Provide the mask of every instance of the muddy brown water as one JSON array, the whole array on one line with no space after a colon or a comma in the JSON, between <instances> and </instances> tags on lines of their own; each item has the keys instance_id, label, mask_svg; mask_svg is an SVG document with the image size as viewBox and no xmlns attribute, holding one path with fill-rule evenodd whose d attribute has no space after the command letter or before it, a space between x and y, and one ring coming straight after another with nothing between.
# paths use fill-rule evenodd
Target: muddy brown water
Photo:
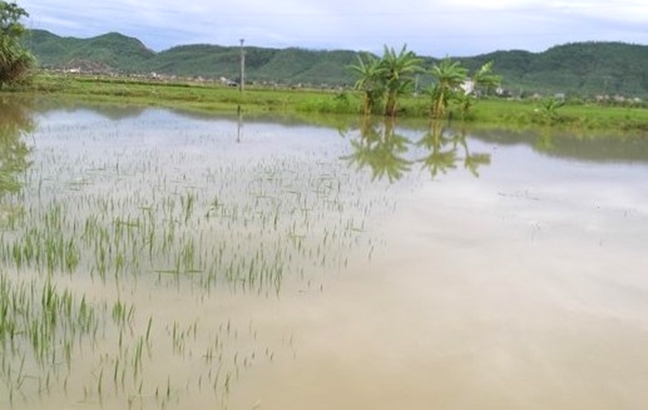
<instances>
[{"instance_id":1,"label":"muddy brown water","mask_svg":"<svg viewBox=\"0 0 648 410\"><path fill-rule=\"evenodd\" d=\"M14 149L29 147L23 169L15 162L2 181L16 181L22 188L2 192L2 276L10 288L33 283L37 302L47 278L76 297L72 310L77 312L82 296L96 310L96 334L56 338L47 360L37 361L23 316L14 316L20 328L12 348L6 338L1 353L0 408L177 409L643 409L648 401L648 183L648 146L643 138L586 138L563 135L549 141L546 135L444 128L433 143L426 127L377 124L369 134L354 122L342 130L282 120L193 117L161 110L111 111L79 108L28 113L34 126L6 131ZM63 264L15 262L13 247L24 247L33 228L43 237L58 232L78 250L78 262L69 269ZM133 311L120 327L115 308L117 301ZM481 163L471 171L465 159L473 156ZM50 225L54 215L60 215L61 224ZM99 261L104 247L107 255L103 266ZM69 358L62 353L70 343Z\"/></svg>"}]
</instances>

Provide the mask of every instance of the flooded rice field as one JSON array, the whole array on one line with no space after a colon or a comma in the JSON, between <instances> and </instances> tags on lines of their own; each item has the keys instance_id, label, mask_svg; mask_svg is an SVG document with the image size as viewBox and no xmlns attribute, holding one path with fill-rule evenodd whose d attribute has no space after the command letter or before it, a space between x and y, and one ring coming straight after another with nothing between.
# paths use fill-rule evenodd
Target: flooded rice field
<instances>
[{"instance_id":1,"label":"flooded rice field","mask_svg":"<svg viewBox=\"0 0 648 410\"><path fill-rule=\"evenodd\" d=\"M634 136L597 137L466 129L459 126L352 121L334 127L287 119L197 116L154 109L75 106L65 109L26 107L3 100L0 120L0 408L27 409L398 409L643 409L648 401L648 187L648 139Z\"/></svg>"}]
</instances>

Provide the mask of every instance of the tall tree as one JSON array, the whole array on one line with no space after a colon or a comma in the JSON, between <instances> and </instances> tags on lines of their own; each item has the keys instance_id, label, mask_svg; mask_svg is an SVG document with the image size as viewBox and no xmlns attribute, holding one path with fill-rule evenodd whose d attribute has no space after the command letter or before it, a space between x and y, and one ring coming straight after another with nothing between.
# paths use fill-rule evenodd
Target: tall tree
<instances>
[{"instance_id":1,"label":"tall tree","mask_svg":"<svg viewBox=\"0 0 648 410\"><path fill-rule=\"evenodd\" d=\"M466 119L470 110L476 101L476 93L479 91L490 91L500 86L502 80L501 76L494 74L493 69L493 62L491 61L483 65L471 76L469 76L468 68L463 67L459 61L452 62L448 57L431 68L430 72L435 82L429 91L432 101L430 113L432 118L441 118L446 112L450 103L455 103L464 119Z\"/></svg>"},{"instance_id":2,"label":"tall tree","mask_svg":"<svg viewBox=\"0 0 648 410\"><path fill-rule=\"evenodd\" d=\"M32 54L22 46L21 40L26 32L25 26L21 23L21 19L29 16L26 10L20 7L15 3L10 3L0 0L0 89L9 84L18 83L24 80L33 66L35 60Z\"/></svg>"},{"instance_id":3,"label":"tall tree","mask_svg":"<svg viewBox=\"0 0 648 410\"><path fill-rule=\"evenodd\" d=\"M463 90L458 91L460 87L467 79L468 70L462 66L460 62L452 62L449 58L445 58L439 64L435 64L431 69L430 72L434 80L434 84L429 92L432 98L431 114L432 118L440 118L445 112L450 102L454 97L457 92L463 92Z\"/></svg>"},{"instance_id":4,"label":"tall tree","mask_svg":"<svg viewBox=\"0 0 648 410\"><path fill-rule=\"evenodd\" d=\"M385 45L383 56L379 59L369 54L364 58L358 57L358 64L349 67L359 78L355 85L356 89L364 91L363 108L364 114L370 114L378 111L379 106L385 101L383 112L385 116L394 117L396 113L398 100L401 96L412 90L415 76L421 70L420 61L413 52L407 50L405 44L399 52Z\"/></svg>"},{"instance_id":5,"label":"tall tree","mask_svg":"<svg viewBox=\"0 0 648 410\"><path fill-rule=\"evenodd\" d=\"M405 44L398 53L392 48L384 47L384 53L381 62L383 69L382 73L386 92L385 116L394 117L396 113L398 98L403 95L412 90L415 76L417 72L421 71L420 60L412 51L407 51Z\"/></svg>"},{"instance_id":6,"label":"tall tree","mask_svg":"<svg viewBox=\"0 0 648 410\"><path fill-rule=\"evenodd\" d=\"M364 91L363 102L363 112L366 116L372 114L376 108L381 103L384 93L384 85L382 80L383 76L383 67L380 60L367 52L365 59L358 55L358 64L348 67L360 77L355 84L355 89Z\"/></svg>"},{"instance_id":7,"label":"tall tree","mask_svg":"<svg viewBox=\"0 0 648 410\"><path fill-rule=\"evenodd\" d=\"M490 61L485 64L481 66L479 70L476 71L472 78L474 85L476 89L483 89L487 92L491 91L495 89L501 85L502 80L502 76L498 75L493 72L493 61Z\"/></svg>"}]
</instances>

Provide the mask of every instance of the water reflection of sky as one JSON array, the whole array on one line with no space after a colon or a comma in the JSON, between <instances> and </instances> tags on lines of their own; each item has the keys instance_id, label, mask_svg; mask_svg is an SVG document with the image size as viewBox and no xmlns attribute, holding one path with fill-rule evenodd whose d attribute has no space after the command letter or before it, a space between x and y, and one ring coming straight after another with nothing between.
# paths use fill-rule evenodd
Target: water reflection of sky
<instances>
[{"instance_id":1,"label":"water reflection of sky","mask_svg":"<svg viewBox=\"0 0 648 410\"><path fill-rule=\"evenodd\" d=\"M216 161L223 155L241 160L277 155L289 150L293 154L316 161L324 157L335 159L349 154L349 140L362 138L361 130L352 128L343 132L320 126L266 121L236 121L236 115L229 118L203 116L191 116L160 109L141 109L131 112L126 108L107 114L99 108L82 108L41 112L36 116L37 124L48 131L35 133L39 150L45 150L63 140L79 140L80 144L70 146L84 156L100 161L107 159L106 154L119 146L124 152L158 150L200 155L203 161ZM580 198L621 207L630 199L638 203L647 203L648 189L643 182L648 171L648 163L635 158L648 158L648 152L643 152L645 141L638 139L576 139L570 136L554 137L553 150L539 150L531 144L535 138L527 133L517 135L505 133L498 137L494 132L470 131L465 138L468 151L490 155L490 163L479 167L480 184L516 186L520 192L534 192L538 184L555 193L581 193ZM426 130L398 127L394 131L407 139L406 151L399 154L409 162L409 176L424 181L431 177L418 160L425 155L426 149L416 144L425 136ZM474 177L462 164L462 156L458 154L454 167L433 177L437 180L458 181ZM580 158L574 148L580 144L587 153L586 158ZM626 150L634 161L622 159ZM564 153L559 150L563 145L570 148ZM445 136L457 131L444 129ZM360 168L357 172L370 172Z\"/></svg>"},{"instance_id":2,"label":"water reflection of sky","mask_svg":"<svg viewBox=\"0 0 648 410\"><path fill-rule=\"evenodd\" d=\"M280 163L282 171L316 170L315 174L345 170L349 192L363 198L379 190L398 204L388 211L368 220L365 229L379 231L388 243L387 249L377 246L373 264L363 265L314 299L300 295L287 303L282 321L265 308L268 328L283 326L298 329L299 359L281 362L281 372L269 365L258 383L245 384L244 395L272 386L266 397L284 393L293 400L305 391L325 392L326 386L342 387L355 399L369 385L394 390L390 404L411 400L409 408L433 407L445 401L431 396L428 380L420 377L422 363L428 375L437 375L438 394L449 404L468 390L478 403L465 408L506 407L493 405L493 396L509 398L511 390L522 391L530 386L552 393L545 396L573 400L582 374L630 387L623 403L637 404L638 391L628 381L645 370L644 345L629 350L622 347L645 339L645 251L648 221L647 153L625 152L620 141L570 141L570 150L561 151L562 141L554 138L553 147L538 149L533 135L499 137L474 131L464 137L469 152L490 154L490 162L480 166L478 179L461 162L464 147L460 147L455 167L433 176L416 161L399 180L371 179L372 169L353 166L343 159L353 151L349 140L364 138L354 124L341 134L337 129L270 120L237 122L236 117L196 117L154 109L110 117L91 110L50 111L38 116L39 129L33 134L38 171L56 173L56 178L94 178L92 188L101 189L102 179L139 193L157 190L147 179L145 187L137 177L128 188L121 185L120 175L135 174L147 162L186 177L209 188L200 172L212 167L231 166L233 179L241 179L239 172L258 172L264 160L299 160ZM396 126L395 132L408 138L403 156L412 161L426 155L428 148L415 144L427 131ZM382 385L379 376L390 368L390 361L404 367L401 383L388 376ZM613 352L632 354L616 372L606 372L606 358L619 363ZM262 180L253 185L237 185L226 191L235 196L237 190L261 194ZM316 195L308 179L295 178L293 189ZM337 365L328 380L323 374L322 358ZM94 173L91 167L119 165L119 172ZM58 168L49 168L67 154L73 161ZM558 389L552 383L556 374L569 376ZM53 195L73 195L75 191L62 191L58 184L52 188ZM306 396L297 408L305 408L318 395ZM530 402L539 396L533 390L524 396ZM357 372L359 381L339 378ZM580 405L593 397L588 388L586 398L577 400ZM591 155L579 156L578 143ZM590 344L607 336L600 348ZM453 380L446 375L463 368ZM610 325L608 317L621 319ZM558 405L546 408L579 408ZM424 383L419 392L411 387ZM548 368L545 378L539 368Z\"/></svg>"}]
</instances>

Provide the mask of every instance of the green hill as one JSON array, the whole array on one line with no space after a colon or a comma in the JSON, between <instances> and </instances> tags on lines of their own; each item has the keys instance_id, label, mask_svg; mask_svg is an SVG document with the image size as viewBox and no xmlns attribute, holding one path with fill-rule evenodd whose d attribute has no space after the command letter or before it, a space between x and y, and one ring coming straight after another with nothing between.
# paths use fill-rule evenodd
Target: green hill
<instances>
[{"instance_id":1,"label":"green hill","mask_svg":"<svg viewBox=\"0 0 648 410\"><path fill-rule=\"evenodd\" d=\"M118 33L110 33L87 39L81 39L70 37L61 37L43 30L32 30L27 37L27 43L42 67L64 69L80 68L86 70L127 73L148 71L148 61L156 57L156 53L149 49L137 39L125 36Z\"/></svg>"},{"instance_id":2,"label":"green hill","mask_svg":"<svg viewBox=\"0 0 648 410\"><path fill-rule=\"evenodd\" d=\"M648 59L648 46L611 42L587 42L562 45L553 47L544 52L536 54L524 51L500 51L468 59L464 64L475 66L494 59L497 71L503 75L507 84L531 91L574 92L582 95L605 94L620 94L628 96L639 95L644 96L648 95Z\"/></svg>"},{"instance_id":3,"label":"green hill","mask_svg":"<svg viewBox=\"0 0 648 410\"><path fill-rule=\"evenodd\" d=\"M560 93L574 93L584 96L603 94L648 97L648 46L609 42L586 42L556 46L538 54L520 50L501 51L460 59L467 67L474 69L491 60L495 60L495 70L504 76L504 87L516 94L521 92ZM137 40L114 32L87 39L63 37L41 30L32 30L26 41L44 69L73 69L130 74L157 74L191 77L239 79L240 48L203 44L178 46L156 53ZM246 80L267 83L325 85L352 85L355 79L346 67L356 62L357 52L340 50L332 51L320 51L297 48L281 49L246 47ZM423 57L427 68L438 60L431 57ZM421 85L428 84L430 80L423 75L420 80Z\"/></svg>"}]
</instances>

